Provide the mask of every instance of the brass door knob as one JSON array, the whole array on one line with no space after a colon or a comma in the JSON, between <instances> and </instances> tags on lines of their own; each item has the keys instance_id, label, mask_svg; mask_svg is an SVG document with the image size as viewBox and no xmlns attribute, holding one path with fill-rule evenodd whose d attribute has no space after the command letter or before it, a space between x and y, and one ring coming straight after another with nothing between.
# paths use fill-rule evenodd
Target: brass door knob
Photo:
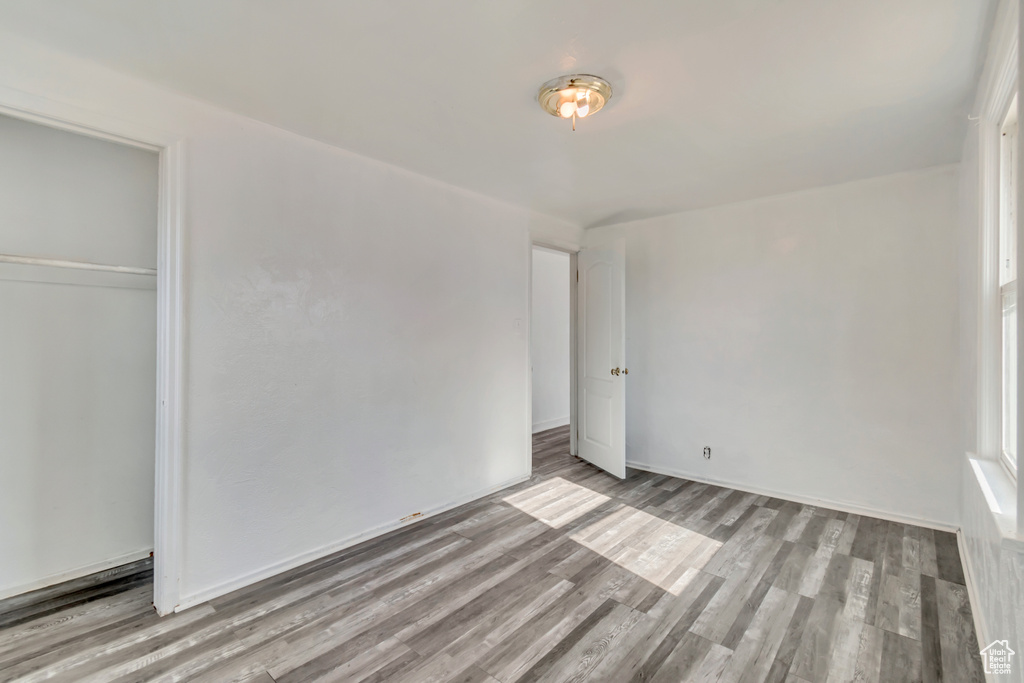
<instances>
[{"instance_id":1,"label":"brass door knob","mask_svg":"<svg viewBox=\"0 0 1024 683\"><path fill-rule=\"evenodd\" d=\"M628 368L623 368L622 373L624 375L628 375Z\"/></svg>"},{"instance_id":2,"label":"brass door knob","mask_svg":"<svg viewBox=\"0 0 1024 683\"><path fill-rule=\"evenodd\" d=\"M620 374L620 369L617 367L611 370L611 374L615 376L619 376Z\"/></svg>"}]
</instances>

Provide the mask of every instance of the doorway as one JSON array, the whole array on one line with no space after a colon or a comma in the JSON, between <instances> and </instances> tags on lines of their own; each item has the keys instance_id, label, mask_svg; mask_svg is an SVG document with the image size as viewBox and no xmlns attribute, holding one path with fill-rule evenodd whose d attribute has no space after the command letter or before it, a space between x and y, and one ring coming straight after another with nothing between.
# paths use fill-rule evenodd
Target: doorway
<instances>
[{"instance_id":1,"label":"doorway","mask_svg":"<svg viewBox=\"0 0 1024 683\"><path fill-rule=\"evenodd\" d=\"M626 476L625 381L629 374L625 356L625 239L619 238L575 252L568 252L536 243L532 245L530 284L530 411L534 435L550 436L544 430L564 429L565 419L557 417L564 408L562 386L568 385L570 453L621 479ZM570 380L564 382L563 331L566 326L569 334L568 368ZM567 257L569 267L567 288L563 276ZM564 294L568 293L568 320L566 324Z\"/></svg>"},{"instance_id":2,"label":"doorway","mask_svg":"<svg viewBox=\"0 0 1024 683\"><path fill-rule=\"evenodd\" d=\"M576 253L535 243L531 250L530 362L531 374L531 434L568 429L570 440L570 453L576 455L576 258Z\"/></svg>"},{"instance_id":3,"label":"doorway","mask_svg":"<svg viewBox=\"0 0 1024 683\"><path fill-rule=\"evenodd\" d=\"M156 409L158 352L157 276L161 159L158 151L92 137L0 114L0 307L5 321L0 328L0 357L5 368L0 386L0 519L0 599L21 594L148 558L154 551Z\"/></svg>"}]
</instances>

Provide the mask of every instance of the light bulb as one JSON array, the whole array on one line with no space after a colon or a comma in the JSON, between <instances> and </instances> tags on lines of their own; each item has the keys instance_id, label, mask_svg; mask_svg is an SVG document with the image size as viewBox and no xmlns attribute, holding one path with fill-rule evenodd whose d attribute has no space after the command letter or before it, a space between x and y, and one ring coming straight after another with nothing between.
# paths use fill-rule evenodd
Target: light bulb
<instances>
[{"instance_id":1,"label":"light bulb","mask_svg":"<svg viewBox=\"0 0 1024 683\"><path fill-rule=\"evenodd\" d=\"M586 116L589 112L589 98L581 98L575 103L576 109L576 115L581 118Z\"/></svg>"},{"instance_id":2,"label":"light bulb","mask_svg":"<svg viewBox=\"0 0 1024 683\"><path fill-rule=\"evenodd\" d=\"M559 106L559 115L563 118L571 118L576 112L577 106L575 102L571 100L563 101Z\"/></svg>"}]
</instances>

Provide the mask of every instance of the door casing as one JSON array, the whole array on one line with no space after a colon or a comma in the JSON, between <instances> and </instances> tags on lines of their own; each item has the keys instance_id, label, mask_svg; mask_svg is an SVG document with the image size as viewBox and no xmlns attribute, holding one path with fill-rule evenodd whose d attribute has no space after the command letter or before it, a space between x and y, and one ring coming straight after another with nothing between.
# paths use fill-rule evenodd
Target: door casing
<instances>
[{"instance_id":1,"label":"door casing","mask_svg":"<svg viewBox=\"0 0 1024 683\"><path fill-rule=\"evenodd\" d=\"M185 142L182 134L156 130L27 92L0 86L0 113L42 125L155 152L159 154L159 172L157 278L157 369L154 525L154 606L161 616L175 611L179 603L181 574L184 458L185 344L186 327L184 190L185 186Z\"/></svg>"}]
</instances>

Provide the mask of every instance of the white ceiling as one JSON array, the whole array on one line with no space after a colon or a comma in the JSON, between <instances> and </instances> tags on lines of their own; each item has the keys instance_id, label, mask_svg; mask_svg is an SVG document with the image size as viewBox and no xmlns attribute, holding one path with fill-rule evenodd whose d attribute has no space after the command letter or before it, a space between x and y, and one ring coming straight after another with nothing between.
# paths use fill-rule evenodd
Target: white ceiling
<instances>
[{"instance_id":1,"label":"white ceiling","mask_svg":"<svg viewBox=\"0 0 1024 683\"><path fill-rule=\"evenodd\" d=\"M957 161L967 124L966 117L993 15L992 0L380 0L373 2L327 0L0 0L0 24L12 31L295 132L587 227ZM595 73L611 81L615 92L607 108L571 132L569 124L544 114L534 99L542 81L571 72Z\"/></svg>"}]
</instances>

